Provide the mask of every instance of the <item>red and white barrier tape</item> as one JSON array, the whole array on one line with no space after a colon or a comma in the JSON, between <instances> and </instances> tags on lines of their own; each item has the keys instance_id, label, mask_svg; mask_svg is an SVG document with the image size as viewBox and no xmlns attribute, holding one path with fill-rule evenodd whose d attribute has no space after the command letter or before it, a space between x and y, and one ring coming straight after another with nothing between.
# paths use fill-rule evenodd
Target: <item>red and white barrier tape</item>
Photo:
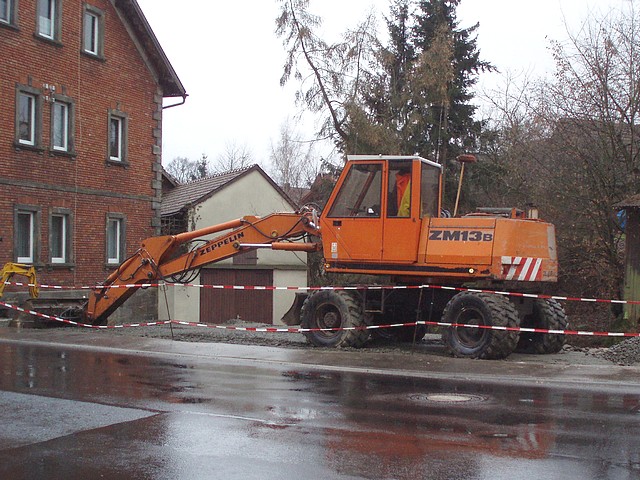
<instances>
[{"instance_id":1,"label":"red and white barrier tape","mask_svg":"<svg viewBox=\"0 0 640 480\"><path fill-rule=\"evenodd\" d=\"M63 318L45 314L37 311L29 310L3 302L0 302L0 306L2 306L19 312L26 313L33 316L74 326L97 329L113 329L131 327L141 327L163 325L167 325L173 323L171 320L151 322L137 323L115 325L97 326L78 322Z\"/></svg>"},{"instance_id":2,"label":"red and white barrier tape","mask_svg":"<svg viewBox=\"0 0 640 480\"><path fill-rule=\"evenodd\" d=\"M91 286L74 287L40 284L38 288L47 289L88 290L106 288L143 288L168 286L181 287L190 287L208 289L233 290L282 291L308 291L331 290L386 290L419 289L436 289L456 291L461 292L465 291L479 293L495 294L505 296L540 299L551 299L559 301L570 301L596 303L640 305L640 300L624 300L563 296L503 291L427 284L417 285L402 285L398 286L376 285L348 286L325 286L311 287L289 286L255 286L233 285L208 285L184 283L148 283L146 284L130 284L89 287ZM34 284L15 282L4 282L8 285L32 287Z\"/></svg>"},{"instance_id":3,"label":"red and white barrier tape","mask_svg":"<svg viewBox=\"0 0 640 480\"><path fill-rule=\"evenodd\" d=\"M1 306L38 317L75 326L94 329L111 329L167 325L171 324L195 327L253 332L288 333L329 332L356 330L371 330L404 327L414 327L418 325L461 328L474 328L503 331L565 335L611 337L640 337L640 333L632 332L608 332L563 330L517 327L494 326L425 321L379 325L333 328L312 328L290 327L285 328L273 327L244 327L169 320L151 322L101 326L90 325L61 318L26 309L2 302L0 302Z\"/></svg>"}]
</instances>

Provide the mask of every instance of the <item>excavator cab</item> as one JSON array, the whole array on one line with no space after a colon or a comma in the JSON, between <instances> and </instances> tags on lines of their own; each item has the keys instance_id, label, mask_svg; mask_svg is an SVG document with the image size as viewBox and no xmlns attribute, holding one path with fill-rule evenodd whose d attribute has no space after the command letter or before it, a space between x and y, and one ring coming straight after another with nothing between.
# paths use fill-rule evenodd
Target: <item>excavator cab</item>
<instances>
[{"instance_id":1,"label":"excavator cab","mask_svg":"<svg viewBox=\"0 0 640 480\"><path fill-rule=\"evenodd\" d=\"M418 248L423 222L428 223L431 217L437 217L440 209L440 193L441 165L417 156L356 156L348 156L348 162L321 217L322 239L327 262L335 269L348 262L350 269L356 268L365 271L370 268L378 270L383 263L413 263L417 262Z\"/></svg>"}]
</instances>

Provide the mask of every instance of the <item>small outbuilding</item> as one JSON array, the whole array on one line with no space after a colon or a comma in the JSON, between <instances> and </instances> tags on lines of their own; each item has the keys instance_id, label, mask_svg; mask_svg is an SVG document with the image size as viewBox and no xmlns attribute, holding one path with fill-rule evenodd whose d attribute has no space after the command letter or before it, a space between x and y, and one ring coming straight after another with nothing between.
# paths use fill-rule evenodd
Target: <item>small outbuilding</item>
<instances>
[{"instance_id":1,"label":"small outbuilding","mask_svg":"<svg viewBox=\"0 0 640 480\"><path fill-rule=\"evenodd\" d=\"M623 292L624 300L631 301L640 301L640 194L637 194L617 204L616 208L624 210L625 214L624 227L626 239L625 240L625 264L624 287ZM624 319L634 326L638 326L640 322L640 305L632 305L626 304L624 310Z\"/></svg>"},{"instance_id":2,"label":"small outbuilding","mask_svg":"<svg viewBox=\"0 0 640 480\"><path fill-rule=\"evenodd\" d=\"M269 324L278 323L294 301L295 290L239 290L206 288L207 285L290 287L307 285L307 253L275 251L262 249L248 252L214 264L202 269L198 277L191 279L191 283L205 286L205 288L186 287L166 287L166 294L160 290L158 297L159 317L194 322L221 323L234 318ZM236 170L183 184L175 184L170 177L166 178L161 210L162 214L163 234L171 234L194 230L222 223L248 215L263 216L276 212L291 212L296 210L296 205L278 185L257 165Z\"/></svg>"}]
</instances>

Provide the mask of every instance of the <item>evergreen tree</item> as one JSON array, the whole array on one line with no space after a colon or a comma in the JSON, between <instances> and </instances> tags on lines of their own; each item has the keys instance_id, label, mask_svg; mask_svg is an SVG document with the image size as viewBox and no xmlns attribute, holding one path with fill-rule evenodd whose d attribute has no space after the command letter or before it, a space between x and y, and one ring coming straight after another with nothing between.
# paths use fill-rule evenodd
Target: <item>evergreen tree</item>
<instances>
[{"instance_id":1,"label":"evergreen tree","mask_svg":"<svg viewBox=\"0 0 640 480\"><path fill-rule=\"evenodd\" d=\"M347 145L348 153L417 153L437 160L445 166L445 172L457 168L448 161L464 151L474 150L482 125L473 118L475 107L470 103L473 98L472 89L480 72L493 69L489 63L481 60L474 34L479 25L466 29L459 28L455 12L460 0L392 0L387 20L388 44L378 46L370 76L363 85L360 103L349 108L349 138L356 140ZM453 192L452 187L444 190Z\"/></svg>"},{"instance_id":2,"label":"evergreen tree","mask_svg":"<svg viewBox=\"0 0 640 480\"><path fill-rule=\"evenodd\" d=\"M419 5L419 13L415 16L416 22L413 40L418 51L426 52L440 41L442 35L449 35L451 43L451 77L439 79L447 82L444 98L425 98L432 101L432 123L428 140L429 150L434 153L438 151L438 140L452 149L449 156L454 157L466 148L473 148L481 128L481 124L473 119L476 108L470 102L473 97L471 89L477 82L479 73L493 68L489 63L480 59L480 55L474 35L479 25L464 29L459 28L455 11L461 0L420 0ZM447 110L446 117L440 112Z\"/></svg>"}]
</instances>

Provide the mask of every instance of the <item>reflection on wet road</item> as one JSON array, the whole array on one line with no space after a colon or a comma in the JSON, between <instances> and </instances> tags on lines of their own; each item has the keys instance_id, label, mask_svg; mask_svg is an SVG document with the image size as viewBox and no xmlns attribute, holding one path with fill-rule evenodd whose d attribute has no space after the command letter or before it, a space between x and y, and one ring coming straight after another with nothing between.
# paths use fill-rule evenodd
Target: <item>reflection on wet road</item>
<instances>
[{"instance_id":1,"label":"reflection on wet road","mask_svg":"<svg viewBox=\"0 0 640 480\"><path fill-rule=\"evenodd\" d=\"M172 361L167 358L85 351L54 347L1 344L0 349L0 478L146 478L153 479L202 478L239 479L289 478L322 479L529 479L636 479L640 477L640 398L637 394L605 393L591 389L502 386L357 373L272 366L195 359Z\"/></svg>"}]
</instances>

